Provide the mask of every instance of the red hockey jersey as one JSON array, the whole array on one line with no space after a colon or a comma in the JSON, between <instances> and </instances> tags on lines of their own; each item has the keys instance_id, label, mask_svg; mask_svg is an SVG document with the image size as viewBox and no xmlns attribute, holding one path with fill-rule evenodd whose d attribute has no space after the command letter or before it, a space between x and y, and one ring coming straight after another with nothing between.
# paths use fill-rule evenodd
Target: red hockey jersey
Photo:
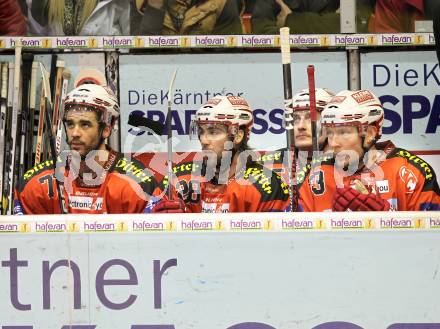
<instances>
[{"instance_id":1,"label":"red hockey jersey","mask_svg":"<svg viewBox=\"0 0 440 329\"><path fill-rule=\"evenodd\" d=\"M110 151L109 159L105 165L103 173L96 185L86 184L81 178L69 179L69 169L64 171L65 198L68 202L68 213L76 213L101 214L106 213L142 213L147 205L154 190L157 186L157 182L151 173L138 161L129 159L114 151ZM34 166L24 174L15 193L14 214L57 214L61 213L59 205L57 190L57 182L54 176L54 167L52 159Z\"/></svg>"},{"instance_id":2,"label":"red hockey jersey","mask_svg":"<svg viewBox=\"0 0 440 329\"><path fill-rule=\"evenodd\" d=\"M376 166L364 167L351 176L341 177L344 186L353 186L357 180L361 181L371 192L376 193L383 199L388 201L392 210L405 211L440 210L440 191L433 168L422 159L408 151L400 148L396 148L390 141L376 144L377 149L385 152L386 157L376 162ZM333 204L333 197L336 192L336 180L338 175L335 169L333 157L325 156L319 164L315 166L306 176L299 189L299 206L304 211L331 211Z\"/></svg>"},{"instance_id":3,"label":"red hockey jersey","mask_svg":"<svg viewBox=\"0 0 440 329\"><path fill-rule=\"evenodd\" d=\"M204 177L200 174L201 164L197 162L185 163L172 167L175 177L172 185L175 187L175 192L185 203L187 212L201 213L242 212L273 212L288 211L290 207L289 191L286 184L282 181L280 177L272 171L258 164L248 165L228 180L227 184L217 184L214 180L204 181ZM161 185L162 190L166 189L168 185L168 181L166 177Z\"/></svg>"}]
</instances>

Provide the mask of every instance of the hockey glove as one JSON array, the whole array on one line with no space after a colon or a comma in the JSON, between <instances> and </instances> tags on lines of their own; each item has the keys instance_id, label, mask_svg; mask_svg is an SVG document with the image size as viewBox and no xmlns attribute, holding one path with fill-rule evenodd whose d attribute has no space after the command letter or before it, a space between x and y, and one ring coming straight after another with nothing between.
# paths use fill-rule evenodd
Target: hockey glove
<instances>
[{"instance_id":1,"label":"hockey glove","mask_svg":"<svg viewBox=\"0 0 440 329\"><path fill-rule=\"evenodd\" d=\"M160 201L153 207L152 212L155 213L185 213L185 205L183 201L179 199L180 200L162 200Z\"/></svg>"},{"instance_id":2,"label":"hockey glove","mask_svg":"<svg viewBox=\"0 0 440 329\"><path fill-rule=\"evenodd\" d=\"M363 194L356 190L350 187L346 187L342 188L337 188L335 196L333 202L332 211L345 211L349 210L354 211L387 211L390 209L390 205L387 201L383 199L378 195L373 193Z\"/></svg>"}]
</instances>

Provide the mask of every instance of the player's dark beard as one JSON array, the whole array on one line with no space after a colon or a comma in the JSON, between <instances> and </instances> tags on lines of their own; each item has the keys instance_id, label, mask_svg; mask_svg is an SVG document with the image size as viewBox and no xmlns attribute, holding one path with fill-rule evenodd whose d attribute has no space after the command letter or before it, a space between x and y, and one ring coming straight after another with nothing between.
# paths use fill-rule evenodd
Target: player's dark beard
<instances>
[{"instance_id":1,"label":"player's dark beard","mask_svg":"<svg viewBox=\"0 0 440 329\"><path fill-rule=\"evenodd\" d=\"M81 161L85 161L87 157L88 154L92 151L94 151L99 150L104 143L105 142L105 138L103 138L102 131L103 133L103 129L100 129L99 137L98 142L90 147L86 150L85 154L80 154L81 160ZM66 135L66 141L70 148L70 146L73 141L74 140L69 141Z\"/></svg>"}]
</instances>

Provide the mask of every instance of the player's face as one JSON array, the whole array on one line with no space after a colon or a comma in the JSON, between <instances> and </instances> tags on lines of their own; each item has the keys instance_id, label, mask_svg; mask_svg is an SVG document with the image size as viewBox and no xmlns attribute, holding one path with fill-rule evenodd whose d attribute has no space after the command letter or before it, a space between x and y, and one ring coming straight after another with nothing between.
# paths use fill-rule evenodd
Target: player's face
<instances>
[{"instance_id":1,"label":"player's face","mask_svg":"<svg viewBox=\"0 0 440 329\"><path fill-rule=\"evenodd\" d=\"M220 161L223 152L225 148L225 143L229 142L230 140L228 132L228 128L226 125L218 124L199 124L198 128L199 140L201 144L203 151L207 151L215 153L217 157L216 163Z\"/></svg>"},{"instance_id":2,"label":"player's face","mask_svg":"<svg viewBox=\"0 0 440 329\"><path fill-rule=\"evenodd\" d=\"M354 126L343 126L339 127L326 127L326 131L327 135L329 148L334 151L335 156L342 151L355 151L358 155L359 159L361 159L364 153L362 146L362 139L359 133L358 127Z\"/></svg>"},{"instance_id":3,"label":"player's face","mask_svg":"<svg viewBox=\"0 0 440 329\"><path fill-rule=\"evenodd\" d=\"M301 151L312 151L312 134L311 125L310 110L304 110L302 111L295 111L293 115L293 130L294 134L295 146ZM324 144L326 137L323 133L319 137L319 145ZM318 111L317 116L318 123L320 119L320 114Z\"/></svg>"},{"instance_id":4,"label":"player's face","mask_svg":"<svg viewBox=\"0 0 440 329\"><path fill-rule=\"evenodd\" d=\"M100 145L100 141L99 124L97 120L97 116L95 112L87 110L76 110L69 110L65 119L65 123L67 138L70 149L78 152L82 157L86 157L89 152L93 150L104 149L105 145ZM109 129L107 126L103 132L103 138L107 138L109 134Z\"/></svg>"}]
</instances>

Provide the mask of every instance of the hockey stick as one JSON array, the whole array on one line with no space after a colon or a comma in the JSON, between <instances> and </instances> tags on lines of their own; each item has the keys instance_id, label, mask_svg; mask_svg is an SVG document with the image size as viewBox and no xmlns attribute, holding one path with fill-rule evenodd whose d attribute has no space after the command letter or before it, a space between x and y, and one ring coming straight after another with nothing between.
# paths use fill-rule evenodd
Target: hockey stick
<instances>
[{"instance_id":1,"label":"hockey stick","mask_svg":"<svg viewBox=\"0 0 440 329\"><path fill-rule=\"evenodd\" d=\"M162 123L134 113L130 113L129 116L128 121L128 125L138 128L144 131L152 132L158 135L162 135L164 133L165 127Z\"/></svg>"},{"instance_id":2,"label":"hockey stick","mask_svg":"<svg viewBox=\"0 0 440 329\"><path fill-rule=\"evenodd\" d=\"M59 154L61 150L62 138L63 129L64 107L64 101L67 94L67 91L69 82L71 75L70 70L66 69L63 70L62 79L63 77L62 83L61 96L60 101L59 114L57 122L56 137L56 150L57 154Z\"/></svg>"},{"instance_id":3,"label":"hockey stick","mask_svg":"<svg viewBox=\"0 0 440 329\"><path fill-rule=\"evenodd\" d=\"M45 72L47 73L48 77L47 77L49 89L47 89L51 92L50 97L50 103L52 107L52 116L53 114L53 104L55 104L55 93L51 94L55 90L57 71L58 55L52 53L51 58L50 71L48 72L45 67ZM50 159L49 148L50 146L50 142L48 138L49 131L48 133L49 128L53 133L53 126L47 127L45 118L43 121L43 142L41 150L41 161L44 161ZM48 115L46 102L44 99L43 103L45 103L46 111L45 116ZM53 124L53 117L51 117L51 121ZM43 83L42 86L44 88ZM49 145L49 147L45 146Z\"/></svg>"},{"instance_id":4,"label":"hockey stick","mask_svg":"<svg viewBox=\"0 0 440 329\"><path fill-rule=\"evenodd\" d=\"M23 68L22 95L22 106L21 117L20 132L18 135L17 143L20 143L19 155L16 158L15 164L18 164L19 169L16 176L15 184L18 184L18 180L24 176L25 169L29 168L26 159L25 161L26 147L26 137L28 124L30 102L29 100L30 92L30 88L32 71L33 55L26 52L23 56Z\"/></svg>"},{"instance_id":5,"label":"hockey stick","mask_svg":"<svg viewBox=\"0 0 440 329\"><path fill-rule=\"evenodd\" d=\"M172 198L172 185L173 187L172 180L173 171L172 156L173 158L172 149L172 131L171 127L172 113L172 108L173 96L172 92L177 72L176 68L171 79L168 91L168 110L166 120L167 136L168 140L167 149L167 155L168 177L169 177L167 194L170 201Z\"/></svg>"},{"instance_id":6,"label":"hockey stick","mask_svg":"<svg viewBox=\"0 0 440 329\"><path fill-rule=\"evenodd\" d=\"M1 77L0 100L0 215L3 214L3 195L4 187L3 189L4 172L4 168L6 140L6 125L7 103L7 95L8 73L8 63L1 63L0 69L1 71Z\"/></svg>"},{"instance_id":7,"label":"hockey stick","mask_svg":"<svg viewBox=\"0 0 440 329\"><path fill-rule=\"evenodd\" d=\"M6 207L7 214L12 214L12 209L13 191L15 184L14 179L16 170L15 158L16 160L17 142L18 114L22 112L19 108L20 104L20 89L21 76L22 48L21 43L18 39L16 42L15 51L14 76L13 87L12 112L11 121L11 142L12 144L10 148L11 151L10 156L10 166L8 170L8 195L8 203Z\"/></svg>"},{"instance_id":8,"label":"hockey stick","mask_svg":"<svg viewBox=\"0 0 440 329\"><path fill-rule=\"evenodd\" d=\"M27 129L26 136L26 163L31 167L33 160L32 154L33 156L34 128L35 105L36 103L36 81L38 66L38 64L35 60L32 64L32 69L30 86L29 105L29 116Z\"/></svg>"},{"instance_id":9,"label":"hockey stick","mask_svg":"<svg viewBox=\"0 0 440 329\"><path fill-rule=\"evenodd\" d=\"M55 89L54 98L53 96L54 101L53 105L52 122L53 126L52 128L53 134L56 134L57 129L58 125L58 117L60 109L61 97L62 90L63 74L64 69L65 65L65 62L61 60L57 60L56 63L56 70Z\"/></svg>"},{"instance_id":10,"label":"hockey stick","mask_svg":"<svg viewBox=\"0 0 440 329\"><path fill-rule=\"evenodd\" d=\"M39 109L38 122L37 135L35 153L35 159L34 163L35 165L41 162L42 158L42 154L44 150L44 146L43 142L44 136L44 124L46 113L46 109L45 92L43 82L41 85L41 91Z\"/></svg>"},{"instance_id":11,"label":"hockey stick","mask_svg":"<svg viewBox=\"0 0 440 329\"><path fill-rule=\"evenodd\" d=\"M314 66L309 64L307 68L308 84L309 89L310 111L311 124L312 142L312 152L313 150L312 157L317 156L319 151L319 145L317 129L317 121L316 100L314 68Z\"/></svg>"},{"instance_id":12,"label":"hockey stick","mask_svg":"<svg viewBox=\"0 0 440 329\"><path fill-rule=\"evenodd\" d=\"M51 92L50 90L48 74L44 67L42 63L40 63L40 68L43 78L42 82L44 90L45 97L46 109L47 114L45 116L49 142L51 155L52 155L56 181L57 181L57 187L58 197L60 209L61 214L66 214L68 213L65 201L64 190L64 183L60 180L58 180L57 169L57 161L56 144L55 140L54 135L51 128L52 127L51 116L52 107L51 100Z\"/></svg>"},{"instance_id":13,"label":"hockey stick","mask_svg":"<svg viewBox=\"0 0 440 329\"><path fill-rule=\"evenodd\" d=\"M14 63L10 62L6 65L8 65L7 100L6 123L5 132L5 153L3 181L3 189L2 204L3 214L8 214L8 198L9 186L11 183L10 171L12 160L12 145L13 141L11 131L13 104L14 76L15 70Z\"/></svg>"},{"instance_id":14,"label":"hockey stick","mask_svg":"<svg viewBox=\"0 0 440 329\"><path fill-rule=\"evenodd\" d=\"M297 211L298 203L298 194L296 180L296 163L294 147L294 139L291 132L293 129L293 119L292 96L291 62L290 45L290 32L288 27L282 27L280 31L281 55L282 59L284 98L284 115L286 134L287 150L286 154L289 184L289 192L291 200L291 211L293 212Z\"/></svg>"}]
</instances>

